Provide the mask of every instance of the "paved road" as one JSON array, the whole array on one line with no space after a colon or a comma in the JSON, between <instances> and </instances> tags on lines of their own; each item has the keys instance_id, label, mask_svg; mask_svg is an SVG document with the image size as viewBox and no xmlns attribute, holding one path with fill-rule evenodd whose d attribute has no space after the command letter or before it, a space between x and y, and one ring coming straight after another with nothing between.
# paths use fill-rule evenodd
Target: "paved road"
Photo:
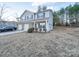
<instances>
[{"instance_id":1,"label":"paved road","mask_svg":"<svg viewBox=\"0 0 79 59\"><path fill-rule=\"evenodd\" d=\"M7 35L13 34L21 32L25 32L23 31L12 31L10 32L4 32L0 33L0 36Z\"/></svg>"}]
</instances>

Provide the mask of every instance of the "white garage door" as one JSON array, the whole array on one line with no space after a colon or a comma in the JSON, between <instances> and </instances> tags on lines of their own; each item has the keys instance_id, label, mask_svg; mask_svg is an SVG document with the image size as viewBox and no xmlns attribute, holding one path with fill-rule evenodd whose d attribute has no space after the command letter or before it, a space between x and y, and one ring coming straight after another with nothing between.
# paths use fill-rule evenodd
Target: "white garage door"
<instances>
[{"instance_id":1,"label":"white garage door","mask_svg":"<svg viewBox=\"0 0 79 59\"><path fill-rule=\"evenodd\" d=\"M20 23L18 26L18 30L22 30L22 25Z\"/></svg>"},{"instance_id":2,"label":"white garage door","mask_svg":"<svg viewBox=\"0 0 79 59\"><path fill-rule=\"evenodd\" d=\"M26 32L29 28L29 24L24 24L24 29Z\"/></svg>"}]
</instances>

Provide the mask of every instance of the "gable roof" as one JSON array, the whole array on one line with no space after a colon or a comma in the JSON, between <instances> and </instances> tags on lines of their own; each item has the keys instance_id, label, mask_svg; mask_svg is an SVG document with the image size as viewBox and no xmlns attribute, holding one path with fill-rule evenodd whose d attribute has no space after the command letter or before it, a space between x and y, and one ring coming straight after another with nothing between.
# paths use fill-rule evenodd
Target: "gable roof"
<instances>
[{"instance_id":1,"label":"gable roof","mask_svg":"<svg viewBox=\"0 0 79 59\"><path fill-rule=\"evenodd\" d=\"M54 12L50 9L48 9L43 11L37 12L39 11L35 12L32 12L28 10L25 10L20 17L20 20L21 18L24 14L25 13L27 12L36 14L39 13L49 11L53 13Z\"/></svg>"},{"instance_id":2,"label":"gable roof","mask_svg":"<svg viewBox=\"0 0 79 59\"><path fill-rule=\"evenodd\" d=\"M28 12L31 13L35 13L28 10L25 10L20 17L21 18L24 14L24 13Z\"/></svg>"}]
</instances>

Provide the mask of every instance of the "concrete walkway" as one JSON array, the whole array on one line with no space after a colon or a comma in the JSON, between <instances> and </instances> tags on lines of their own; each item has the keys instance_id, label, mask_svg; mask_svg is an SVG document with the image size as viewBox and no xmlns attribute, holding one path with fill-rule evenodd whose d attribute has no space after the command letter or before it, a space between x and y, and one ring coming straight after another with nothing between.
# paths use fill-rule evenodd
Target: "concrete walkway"
<instances>
[{"instance_id":1,"label":"concrete walkway","mask_svg":"<svg viewBox=\"0 0 79 59\"><path fill-rule=\"evenodd\" d=\"M23 32L25 31L13 31L9 32L4 32L0 33L0 36L8 35L18 33Z\"/></svg>"}]
</instances>

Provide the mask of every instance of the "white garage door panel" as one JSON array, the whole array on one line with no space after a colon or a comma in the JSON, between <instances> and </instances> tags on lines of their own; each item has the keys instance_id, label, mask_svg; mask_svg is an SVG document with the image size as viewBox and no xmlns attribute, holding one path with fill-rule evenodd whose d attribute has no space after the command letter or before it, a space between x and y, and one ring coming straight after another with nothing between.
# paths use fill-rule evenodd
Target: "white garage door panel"
<instances>
[{"instance_id":1,"label":"white garage door panel","mask_svg":"<svg viewBox=\"0 0 79 59\"><path fill-rule=\"evenodd\" d=\"M24 29L26 32L29 28L29 24L24 24Z\"/></svg>"},{"instance_id":2,"label":"white garage door panel","mask_svg":"<svg viewBox=\"0 0 79 59\"><path fill-rule=\"evenodd\" d=\"M18 25L18 30L22 30L22 25Z\"/></svg>"}]
</instances>

